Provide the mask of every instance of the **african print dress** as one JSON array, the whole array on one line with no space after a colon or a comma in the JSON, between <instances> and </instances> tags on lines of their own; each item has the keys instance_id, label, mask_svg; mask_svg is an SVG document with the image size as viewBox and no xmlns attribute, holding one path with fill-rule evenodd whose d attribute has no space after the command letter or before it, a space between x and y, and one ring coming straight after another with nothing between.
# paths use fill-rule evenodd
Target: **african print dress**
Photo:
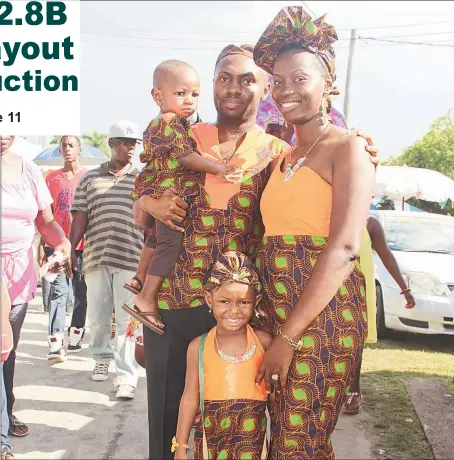
<instances>
[{"instance_id":1,"label":"african print dress","mask_svg":"<svg viewBox=\"0 0 454 460\"><path fill-rule=\"evenodd\" d=\"M247 326L247 343L246 354L251 354L239 362L231 362L221 358L216 349L215 341L216 327L202 337L199 352L199 381L201 389L201 401L203 401L203 416L196 428L194 440L194 459L246 459L257 460L265 457L266 451L266 429L267 425L266 408L268 394L263 382L258 388L255 383L255 379L264 356L264 351L260 342L250 326ZM204 438L208 452L204 453Z\"/></svg>"},{"instance_id":2,"label":"african print dress","mask_svg":"<svg viewBox=\"0 0 454 460\"><path fill-rule=\"evenodd\" d=\"M272 415L271 444L269 458L276 459L334 459L331 437L337 422L346 394L346 387L367 334L365 281L359 262L355 262L354 267L328 305L314 321L303 336L303 350L295 352L289 370L287 387L277 404L278 409ZM297 302L309 279L320 254L326 246L329 231L332 202L332 187L310 168L301 167L288 182L284 182L284 174L281 170L283 157L274 171L262 196L261 209L265 227L264 244L258 255L257 264L261 272L273 329L275 334L288 317Z\"/></svg>"}]
</instances>

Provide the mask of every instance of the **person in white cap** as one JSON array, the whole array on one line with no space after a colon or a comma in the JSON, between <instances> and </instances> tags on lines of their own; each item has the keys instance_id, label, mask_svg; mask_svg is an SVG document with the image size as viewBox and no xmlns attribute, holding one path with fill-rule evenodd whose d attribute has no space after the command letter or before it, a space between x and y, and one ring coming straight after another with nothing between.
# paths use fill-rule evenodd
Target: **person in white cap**
<instances>
[{"instance_id":1,"label":"person in white cap","mask_svg":"<svg viewBox=\"0 0 454 460\"><path fill-rule=\"evenodd\" d=\"M130 121L122 120L112 126L109 131L110 161L88 172L82 177L76 190L71 210L73 217L70 233L71 247L75 249L85 234L84 265L88 306L87 317L90 330L90 352L96 363L91 378L96 381L103 381L108 378L109 364L114 358L117 376L114 380L117 399L134 399L138 377L138 365L134 357L134 343L126 339L126 330L128 314L121 308L123 304L132 302L132 294L122 286L134 276L144 241L144 232L133 223L133 202L130 196L133 189L135 179L139 172L132 164L132 160L142 136L137 126ZM113 348L111 342L112 311L116 318L116 332ZM72 259L73 270L78 271L74 253Z\"/></svg>"}]
</instances>

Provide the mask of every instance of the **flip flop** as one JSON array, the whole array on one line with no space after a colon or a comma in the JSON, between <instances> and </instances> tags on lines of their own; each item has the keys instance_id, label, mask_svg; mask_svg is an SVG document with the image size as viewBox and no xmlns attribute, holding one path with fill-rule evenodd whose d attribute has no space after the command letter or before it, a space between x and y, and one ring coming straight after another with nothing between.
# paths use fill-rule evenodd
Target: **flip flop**
<instances>
[{"instance_id":1,"label":"flip flop","mask_svg":"<svg viewBox=\"0 0 454 460\"><path fill-rule=\"evenodd\" d=\"M140 294L140 293L143 288L143 284L141 280L136 276L135 276L131 279L134 280L138 283L139 287L139 289L136 288L131 285L132 284L126 283L124 284L124 288L136 295Z\"/></svg>"},{"instance_id":2,"label":"flip flop","mask_svg":"<svg viewBox=\"0 0 454 460\"><path fill-rule=\"evenodd\" d=\"M343 412L346 414L350 415L354 415L358 414L361 408L362 402L362 394L359 392L355 392L351 393L347 393L347 400L344 404ZM353 398L358 396L360 397L360 401L357 408L355 409L349 409L348 406L352 404Z\"/></svg>"},{"instance_id":3,"label":"flip flop","mask_svg":"<svg viewBox=\"0 0 454 460\"><path fill-rule=\"evenodd\" d=\"M135 306L132 308L125 304L121 307L135 319L140 322L159 335L163 335L164 331L160 328L151 323L147 318L147 316L154 315L154 312L146 313L147 312L142 312Z\"/></svg>"},{"instance_id":4,"label":"flip flop","mask_svg":"<svg viewBox=\"0 0 454 460\"><path fill-rule=\"evenodd\" d=\"M28 427L24 423L19 421L13 414L9 418L9 434L18 437L23 437L28 435L29 431Z\"/></svg>"}]
</instances>

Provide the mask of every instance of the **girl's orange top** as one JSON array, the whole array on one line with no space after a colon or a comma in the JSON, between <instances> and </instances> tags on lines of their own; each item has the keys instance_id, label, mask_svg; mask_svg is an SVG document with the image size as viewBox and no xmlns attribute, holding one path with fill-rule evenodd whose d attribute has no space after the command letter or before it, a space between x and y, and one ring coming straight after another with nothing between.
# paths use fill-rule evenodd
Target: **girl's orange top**
<instances>
[{"instance_id":1,"label":"girl's orange top","mask_svg":"<svg viewBox=\"0 0 454 460\"><path fill-rule=\"evenodd\" d=\"M204 350L204 400L214 401L238 399L247 399L263 401L267 400L268 396L263 380L261 386L256 386L255 380L264 356L264 350L259 340L249 325L247 327L247 346L246 350L250 350L255 342L257 348L254 355L248 360L235 363L228 362L219 356L216 350L215 341L216 327L210 330L207 335Z\"/></svg>"},{"instance_id":2,"label":"girl's orange top","mask_svg":"<svg viewBox=\"0 0 454 460\"><path fill-rule=\"evenodd\" d=\"M302 166L289 181L284 182L284 173L280 171L286 155L282 155L270 178L261 198L261 212L265 229L265 236L300 235L304 235L328 237L329 233L332 205L332 187L314 171L308 167Z\"/></svg>"}]
</instances>

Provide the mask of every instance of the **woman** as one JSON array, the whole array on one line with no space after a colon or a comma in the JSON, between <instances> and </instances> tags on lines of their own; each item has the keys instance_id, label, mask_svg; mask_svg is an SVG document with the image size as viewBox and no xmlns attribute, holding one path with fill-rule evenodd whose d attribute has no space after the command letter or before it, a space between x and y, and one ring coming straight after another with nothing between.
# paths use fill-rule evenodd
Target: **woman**
<instances>
[{"instance_id":1,"label":"woman","mask_svg":"<svg viewBox=\"0 0 454 460\"><path fill-rule=\"evenodd\" d=\"M13 346L9 355L3 366L3 374L6 393L8 417L10 426L9 433L20 437L28 435L28 427L17 419L12 413L14 402L13 386L15 365L16 351L28 304L35 296L37 283L33 255L33 243L35 231L35 226L47 244L51 247L63 253L64 259L57 268L61 270L69 261L70 245L61 228L54 220L51 209L52 199L41 173L35 164L24 161L21 156L15 154L10 151L15 136L2 136L0 140L2 168L2 233L1 237L2 245L2 279L8 291L11 304L11 310L9 316L13 337Z\"/></svg>"},{"instance_id":2,"label":"woman","mask_svg":"<svg viewBox=\"0 0 454 460\"><path fill-rule=\"evenodd\" d=\"M255 47L254 58L257 65L273 74L274 84L273 97L285 120L295 126L297 145L278 160L261 199L261 210L265 227L264 245L258 257L270 309L275 337L265 357L257 378L257 384L264 378L269 391L276 389L276 409L273 418L270 458L334 458L331 439L345 396L346 386L363 345L367 330L366 317L365 281L358 262L359 254L374 184L374 168L364 151L364 140L328 123L329 96L334 84L334 53L330 46L337 38L336 31L321 18L315 21L300 7L287 7L282 10L268 27Z\"/></svg>"}]
</instances>

